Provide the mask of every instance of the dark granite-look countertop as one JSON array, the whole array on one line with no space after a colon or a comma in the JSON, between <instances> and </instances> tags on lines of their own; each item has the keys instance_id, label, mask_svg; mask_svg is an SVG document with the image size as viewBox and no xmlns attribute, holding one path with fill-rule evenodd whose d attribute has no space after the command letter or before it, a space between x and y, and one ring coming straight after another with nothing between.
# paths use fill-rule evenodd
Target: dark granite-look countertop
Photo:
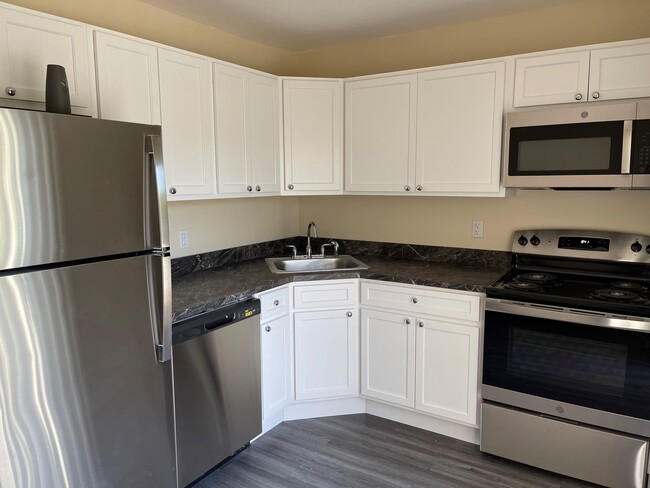
<instances>
[{"instance_id":1,"label":"dark granite-look countertop","mask_svg":"<svg viewBox=\"0 0 650 488\"><path fill-rule=\"evenodd\" d=\"M385 259L373 256L355 255L370 268L366 270L358 271L318 273L308 274L275 274L270 271L264 259L256 259L195 272L173 279L173 320L178 321L200 313L213 310L221 306L248 298L257 293L292 282L321 280L362 278L477 292L484 292L485 288L507 272L507 267L491 267L402 259Z\"/></svg>"}]
</instances>

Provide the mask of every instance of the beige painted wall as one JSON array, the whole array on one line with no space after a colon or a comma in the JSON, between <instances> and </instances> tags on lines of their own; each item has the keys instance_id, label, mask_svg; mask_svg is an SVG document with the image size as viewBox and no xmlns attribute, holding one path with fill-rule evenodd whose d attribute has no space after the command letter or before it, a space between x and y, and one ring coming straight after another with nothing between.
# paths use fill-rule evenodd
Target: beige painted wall
<instances>
[{"instance_id":1,"label":"beige painted wall","mask_svg":"<svg viewBox=\"0 0 650 488\"><path fill-rule=\"evenodd\" d=\"M177 257L293 236L298 234L298 220L299 214L298 197L261 197L257 198L223 199L188 202L174 202L169 205L170 230L172 257ZM181 250L178 248L179 238L177 233L181 230L188 231L190 248Z\"/></svg>"},{"instance_id":2,"label":"beige painted wall","mask_svg":"<svg viewBox=\"0 0 650 488\"><path fill-rule=\"evenodd\" d=\"M321 236L377 241L501 250L509 250L514 230L539 228L594 229L645 234L650 235L650 218L646 212L650 207L650 191L573 192L521 191L507 198L472 198L399 196L391 197L351 196L302 197L300 203L300 229L302 233L309 221L314 220ZM484 220L484 239L477 239L471 237L472 220Z\"/></svg>"},{"instance_id":3,"label":"beige painted wall","mask_svg":"<svg viewBox=\"0 0 650 488\"><path fill-rule=\"evenodd\" d=\"M9 3L109 29L242 65L276 74L284 74L293 66L295 54L287 51L270 47L235 36L177 15L137 0L8 0Z\"/></svg>"},{"instance_id":4,"label":"beige painted wall","mask_svg":"<svg viewBox=\"0 0 650 488\"><path fill-rule=\"evenodd\" d=\"M404 35L353 43L300 53L295 63L294 76L305 76L346 77L424 67L582 45L650 37L650 0L588 0L581 3L529 13L506 16L480 21L443 27Z\"/></svg>"}]
</instances>

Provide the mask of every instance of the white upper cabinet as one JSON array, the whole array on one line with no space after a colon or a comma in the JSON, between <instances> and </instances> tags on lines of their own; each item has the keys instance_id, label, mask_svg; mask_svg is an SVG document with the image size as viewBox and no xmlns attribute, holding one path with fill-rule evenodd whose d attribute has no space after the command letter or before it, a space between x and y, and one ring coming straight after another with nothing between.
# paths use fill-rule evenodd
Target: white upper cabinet
<instances>
[{"instance_id":1,"label":"white upper cabinet","mask_svg":"<svg viewBox=\"0 0 650 488\"><path fill-rule=\"evenodd\" d=\"M650 43L645 42L582 50L557 53L553 52L522 56L516 59L513 106L518 107L549 104L646 97L650 97Z\"/></svg>"},{"instance_id":2,"label":"white upper cabinet","mask_svg":"<svg viewBox=\"0 0 650 488\"><path fill-rule=\"evenodd\" d=\"M257 74L247 70L219 63L213 63L218 184L219 194L247 194L260 195L277 194L280 190L278 81L276 77Z\"/></svg>"},{"instance_id":3,"label":"white upper cabinet","mask_svg":"<svg viewBox=\"0 0 650 488\"><path fill-rule=\"evenodd\" d=\"M345 83L345 191L350 192L404 192L413 190L415 175L416 115L417 103L417 75L413 74L351 81Z\"/></svg>"},{"instance_id":4,"label":"white upper cabinet","mask_svg":"<svg viewBox=\"0 0 650 488\"><path fill-rule=\"evenodd\" d=\"M597 49L591 51L589 100L604 100L643 97L650 97L650 42L645 44Z\"/></svg>"},{"instance_id":5,"label":"white upper cabinet","mask_svg":"<svg viewBox=\"0 0 650 488\"><path fill-rule=\"evenodd\" d=\"M159 48L158 53L163 147L169 200L188 198L214 198L216 186L211 76L210 64L206 58Z\"/></svg>"},{"instance_id":6,"label":"white upper cabinet","mask_svg":"<svg viewBox=\"0 0 650 488\"><path fill-rule=\"evenodd\" d=\"M91 115L90 77L89 60L86 35L86 26L81 23L37 13L32 14L19 9L0 7L0 97L4 105L30 107L25 102L45 102L46 65L51 64L62 65L65 69L68 82L72 112L78 114ZM39 105L38 109L43 109L44 105Z\"/></svg>"},{"instance_id":7,"label":"white upper cabinet","mask_svg":"<svg viewBox=\"0 0 650 488\"><path fill-rule=\"evenodd\" d=\"M100 31L95 31L96 76L98 99L98 113L100 118L138 123L159 125L161 123L157 49L154 45Z\"/></svg>"},{"instance_id":8,"label":"white upper cabinet","mask_svg":"<svg viewBox=\"0 0 650 488\"><path fill-rule=\"evenodd\" d=\"M516 60L515 65L515 81L514 106L519 107L548 104L567 103L578 101L587 101L588 97L589 63L589 51L578 51L559 54L549 54L531 57L523 57Z\"/></svg>"},{"instance_id":9,"label":"white upper cabinet","mask_svg":"<svg viewBox=\"0 0 650 488\"><path fill-rule=\"evenodd\" d=\"M427 71L418 73L416 191L441 195L462 194L494 194L500 192L500 162L501 134L504 100L505 62L495 62Z\"/></svg>"},{"instance_id":10,"label":"white upper cabinet","mask_svg":"<svg viewBox=\"0 0 650 488\"><path fill-rule=\"evenodd\" d=\"M332 194L341 193L342 140L342 84L340 80L283 79L284 160L285 179L284 190L289 194Z\"/></svg>"}]
</instances>

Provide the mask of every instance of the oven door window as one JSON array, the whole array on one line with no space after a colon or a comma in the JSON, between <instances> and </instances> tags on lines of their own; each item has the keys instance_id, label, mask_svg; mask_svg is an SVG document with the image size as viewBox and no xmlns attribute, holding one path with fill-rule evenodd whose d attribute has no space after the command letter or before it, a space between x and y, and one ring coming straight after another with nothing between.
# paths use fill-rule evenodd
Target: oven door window
<instances>
[{"instance_id":1,"label":"oven door window","mask_svg":"<svg viewBox=\"0 0 650 488\"><path fill-rule=\"evenodd\" d=\"M565 322L487 311L486 316L483 383L497 387L601 410L650 420L650 334L639 332L588 326Z\"/></svg>"},{"instance_id":2,"label":"oven door window","mask_svg":"<svg viewBox=\"0 0 650 488\"><path fill-rule=\"evenodd\" d=\"M623 131L624 121L617 121L523 127L510 128L508 174L513 176L558 175L593 175L620 174L622 163Z\"/></svg>"}]
</instances>

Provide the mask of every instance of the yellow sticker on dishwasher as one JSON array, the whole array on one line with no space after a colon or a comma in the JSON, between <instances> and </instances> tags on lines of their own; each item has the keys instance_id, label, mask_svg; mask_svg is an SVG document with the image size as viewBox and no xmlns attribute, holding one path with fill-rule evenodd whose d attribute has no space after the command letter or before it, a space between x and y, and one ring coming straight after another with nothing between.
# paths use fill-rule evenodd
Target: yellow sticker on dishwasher
<instances>
[{"instance_id":1,"label":"yellow sticker on dishwasher","mask_svg":"<svg viewBox=\"0 0 650 488\"><path fill-rule=\"evenodd\" d=\"M245 317L249 317L249 316L253 315L253 311L248 310L246 311L245 312Z\"/></svg>"}]
</instances>

